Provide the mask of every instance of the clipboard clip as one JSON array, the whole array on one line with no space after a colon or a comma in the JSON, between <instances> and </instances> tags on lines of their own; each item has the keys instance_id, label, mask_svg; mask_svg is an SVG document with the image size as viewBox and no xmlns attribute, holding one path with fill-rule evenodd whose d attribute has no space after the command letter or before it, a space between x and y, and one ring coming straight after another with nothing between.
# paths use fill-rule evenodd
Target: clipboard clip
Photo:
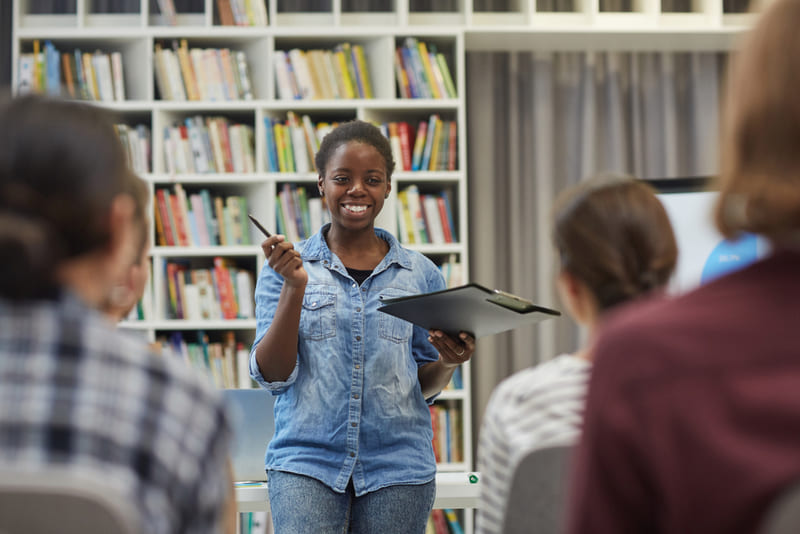
<instances>
[{"instance_id":1,"label":"clipboard clip","mask_svg":"<svg viewBox=\"0 0 800 534\"><path fill-rule=\"evenodd\" d=\"M486 299L489 301L517 312L528 312L538 308L537 306L531 301L504 291L498 289L494 289L491 296Z\"/></svg>"}]
</instances>

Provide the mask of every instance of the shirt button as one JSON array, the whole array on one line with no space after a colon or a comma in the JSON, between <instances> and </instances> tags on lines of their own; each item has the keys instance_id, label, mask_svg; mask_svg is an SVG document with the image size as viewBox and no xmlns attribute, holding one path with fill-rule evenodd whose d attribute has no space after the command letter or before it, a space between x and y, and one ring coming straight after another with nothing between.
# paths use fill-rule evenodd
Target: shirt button
<instances>
[{"instance_id":1,"label":"shirt button","mask_svg":"<svg viewBox=\"0 0 800 534\"><path fill-rule=\"evenodd\" d=\"M361 368L360 364L356 364L355 367L355 369L359 369Z\"/></svg>"},{"instance_id":2,"label":"shirt button","mask_svg":"<svg viewBox=\"0 0 800 534\"><path fill-rule=\"evenodd\" d=\"M357 423L355 422L351 422L351 426L354 427L358 426L357 425Z\"/></svg>"},{"instance_id":3,"label":"shirt button","mask_svg":"<svg viewBox=\"0 0 800 534\"><path fill-rule=\"evenodd\" d=\"M354 282L352 287L355 287L353 288L357 287L357 284L355 283Z\"/></svg>"},{"instance_id":4,"label":"shirt button","mask_svg":"<svg viewBox=\"0 0 800 534\"><path fill-rule=\"evenodd\" d=\"M359 308L358 306L356 309L356 312L360 312L361 310L360 306Z\"/></svg>"},{"instance_id":5,"label":"shirt button","mask_svg":"<svg viewBox=\"0 0 800 534\"><path fill-rule=\"evenodd\" d=\"M362 291L365 292L366 292L366 288L362 288Z\"/></svg>"},{"instance_id":6,"label":"shirt button","mask_svg":"<svg viewBox=\"0 0 800 534\"><path fill-rule=\"evenodd\" d=\"M355 455L355 453L353 452L351 452L349 453L350 457L354 457Z\"/></svg>"},{"instance_id":7,"label":"shirt button","mask_svg":"<svg viewBox=\"0 0 800 534\"><path fill-rule=\"evenodd\" d=\"M359 341L361 340L361 336L356 336L356 340Z\"/></svg>"},{"instance_id":8,"label":"shirt button","mask_svg":"<svg viewBox=\"0 0 800 534\"><path fill-rule=\"evenodd\" d=\"M359 397L359 396L357 393L353 395L353 397L354 399L358 399Z\"/></svg>"}]
</instances>

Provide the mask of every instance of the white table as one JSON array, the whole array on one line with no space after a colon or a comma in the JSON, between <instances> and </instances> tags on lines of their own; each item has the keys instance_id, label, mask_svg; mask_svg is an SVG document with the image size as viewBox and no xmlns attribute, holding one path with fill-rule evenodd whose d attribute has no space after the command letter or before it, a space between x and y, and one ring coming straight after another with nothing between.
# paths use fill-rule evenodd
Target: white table
<instances>
[{"instance_id":1,"label":"white table","mask_svg":"<svg viewBox=\"0 0 800 534\"><path fill-rule=\"evenodd\" d=\"M480 480L479 473L473 472L441 472L436 474L436 496L434 502L434 508L446 508L455 509L478 508L480 495ZM238 512L268 511L268 495L266 483L240 483L235 487Z\"/></svg>"}]
</instances>

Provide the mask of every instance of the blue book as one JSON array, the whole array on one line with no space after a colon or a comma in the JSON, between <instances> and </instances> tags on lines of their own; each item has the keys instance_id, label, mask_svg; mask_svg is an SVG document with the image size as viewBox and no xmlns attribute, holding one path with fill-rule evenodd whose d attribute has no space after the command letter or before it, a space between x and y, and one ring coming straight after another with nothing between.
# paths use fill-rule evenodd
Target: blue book
<instances>
[{"instance_id":1,"label":"blue book","mask_svg":"<svg viewBox=\"0 0 800 534\"><path fill-rule=\"evenodd\" d=\"M420 170L424 171L429 170L430 162L435 134L437 126L440 127L438 117L436 114L432 114L429 119L428 124L425 145L423 151L422 160L420 164Z\"/></svg>"},{"instance_id":2,"label":"blue book","mask_svg":"<svg viewBox=\"0 0 800 534\"><path fill-rule=\"evenodd\" d=\"M214 211L209 191L206 189L202 189L199 193L201 196L205 215L204 219L207 225L207 229L209 237L210 245L215 246L220 244L218 223L214 216L215 211Z\"/></svg>"},{"instance_id":3,"label":"blue book","mask_svg":"<svg viewBox=\"0 0 800 534\"><path fill-rule=\"evenodd\" d=\"M269 117L264 117L266 150L268 169L269 172L280 172L280 169L278 160L277 147L274 135L274 130L273 126L276 120Z\"/></svg>"},{"instance_id":4,"label":"blue book","mask_svg":"<svg viewBox=\"0 0 800 534\"><path fill-rule=\"evenodd\" d=\"M424 93L421 92L420 86L421 82L417 77L417 73L414 67L414 60L411 51L406 46L402 46L400 49L403 60L403 66L407 76L409 84L409 88L412 98L424 98Z\"/></svg>"},{"instance_id":5,"label":"blue book","mask_svg":"<svg viewBox=\"0 0 800 534\"><path fill-rule=\"evenodd\" d=\"M428 79L421 56L416 38L406 38L406 46L410 53L415 76L418 82L420 97L425 98L432 98L433 94L431 90L431 83Z\"/></svg>"},{"instance_id":6,"label":"blue book","mask_svg":"<svg viewBox=\"0 0 800 534\"><path fill-rule=\"evenodd\" d=\"M44 44L45 61L46 69L45 75L47 95L59 97L61 93L60 57L59 53L55 48L51 41L46 40Z\"/></svg>"},{"instance_id":7,"label":"blue book","mask_svg":"<svg viewBox=\"0 0 800 534\"><path fill-rule=\"evenodd\" d=\"M349 50L350 54L350 58L355 72L355 80L360 98L366 98L366 93L362 77L366 76L368 73L362 73L360 69L355 47L351 46Z\"/></svg>"},{"instance_id":8,"label":"blue book","mask_svg":"<svg viewBox=\"0 0 800 534\"><path fill-rule=\"evenodd\" d=\"M286 235L286 225L284 221L284 216L281 201L280 195L276 195L275 199L276 219L276 230L278 234Z\"/></svg>"},{"instance_id":9,"label":"blue book","mask_svg":"<svg viewBox=\"0 0 800 534\"><path fill-rule=\"evenodd\" d=\"M190 230L192 241L196 246L202 243L199 235L198 228L196 220L196 216L194 215L193 211L187 208L187 213Z\"/></svg>"},{"instance_id":10,"label":"blue book","mask_svg":"<svg viewBox=\"0 0 800 534\"><path fill-rule=\"evenodd\" d=\"M452 534L464 534L464 531L458 520L457 515L453 509L445 509L444 514Z\"/></svg>"}]
</instances>

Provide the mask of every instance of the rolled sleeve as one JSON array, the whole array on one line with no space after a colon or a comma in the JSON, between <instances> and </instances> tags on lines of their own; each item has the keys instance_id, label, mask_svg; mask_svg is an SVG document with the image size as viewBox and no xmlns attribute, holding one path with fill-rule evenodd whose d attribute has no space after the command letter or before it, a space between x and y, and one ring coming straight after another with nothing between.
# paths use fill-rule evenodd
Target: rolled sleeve
<instances>
[{"instance_id":1,"label":"rolled sleeve","mask_svg":"<svg viewBox=\"0 0 800 534\"><path fill-rule=\"evenodd\" d=\"M263 377L256 361L256 348L268 329L273 320L284 281L282 277L265 263L258 278L255 292L256 316L257 322L255 339L251 348L249 362L250 376L263 388L276 395L282 393L296 381L299 365L299 358L287 380L270 382Z\"/></svg>"},{"instance_id":2,"label":"rolled sleeve","mask_svg":"<svg viewBox=\"0 0 800 534\"><path fill-rule=\"evenodd\" d=\"M266 380L261 373L256 360L255 351L256 343L251 350L249 366L250 368L250 376L263 388L274 394L279 394L283 392L296 381L299 365L299 358L297 361L292 371L285 381L275 381L271 382Z\"/></svg>"}]
</instances>

